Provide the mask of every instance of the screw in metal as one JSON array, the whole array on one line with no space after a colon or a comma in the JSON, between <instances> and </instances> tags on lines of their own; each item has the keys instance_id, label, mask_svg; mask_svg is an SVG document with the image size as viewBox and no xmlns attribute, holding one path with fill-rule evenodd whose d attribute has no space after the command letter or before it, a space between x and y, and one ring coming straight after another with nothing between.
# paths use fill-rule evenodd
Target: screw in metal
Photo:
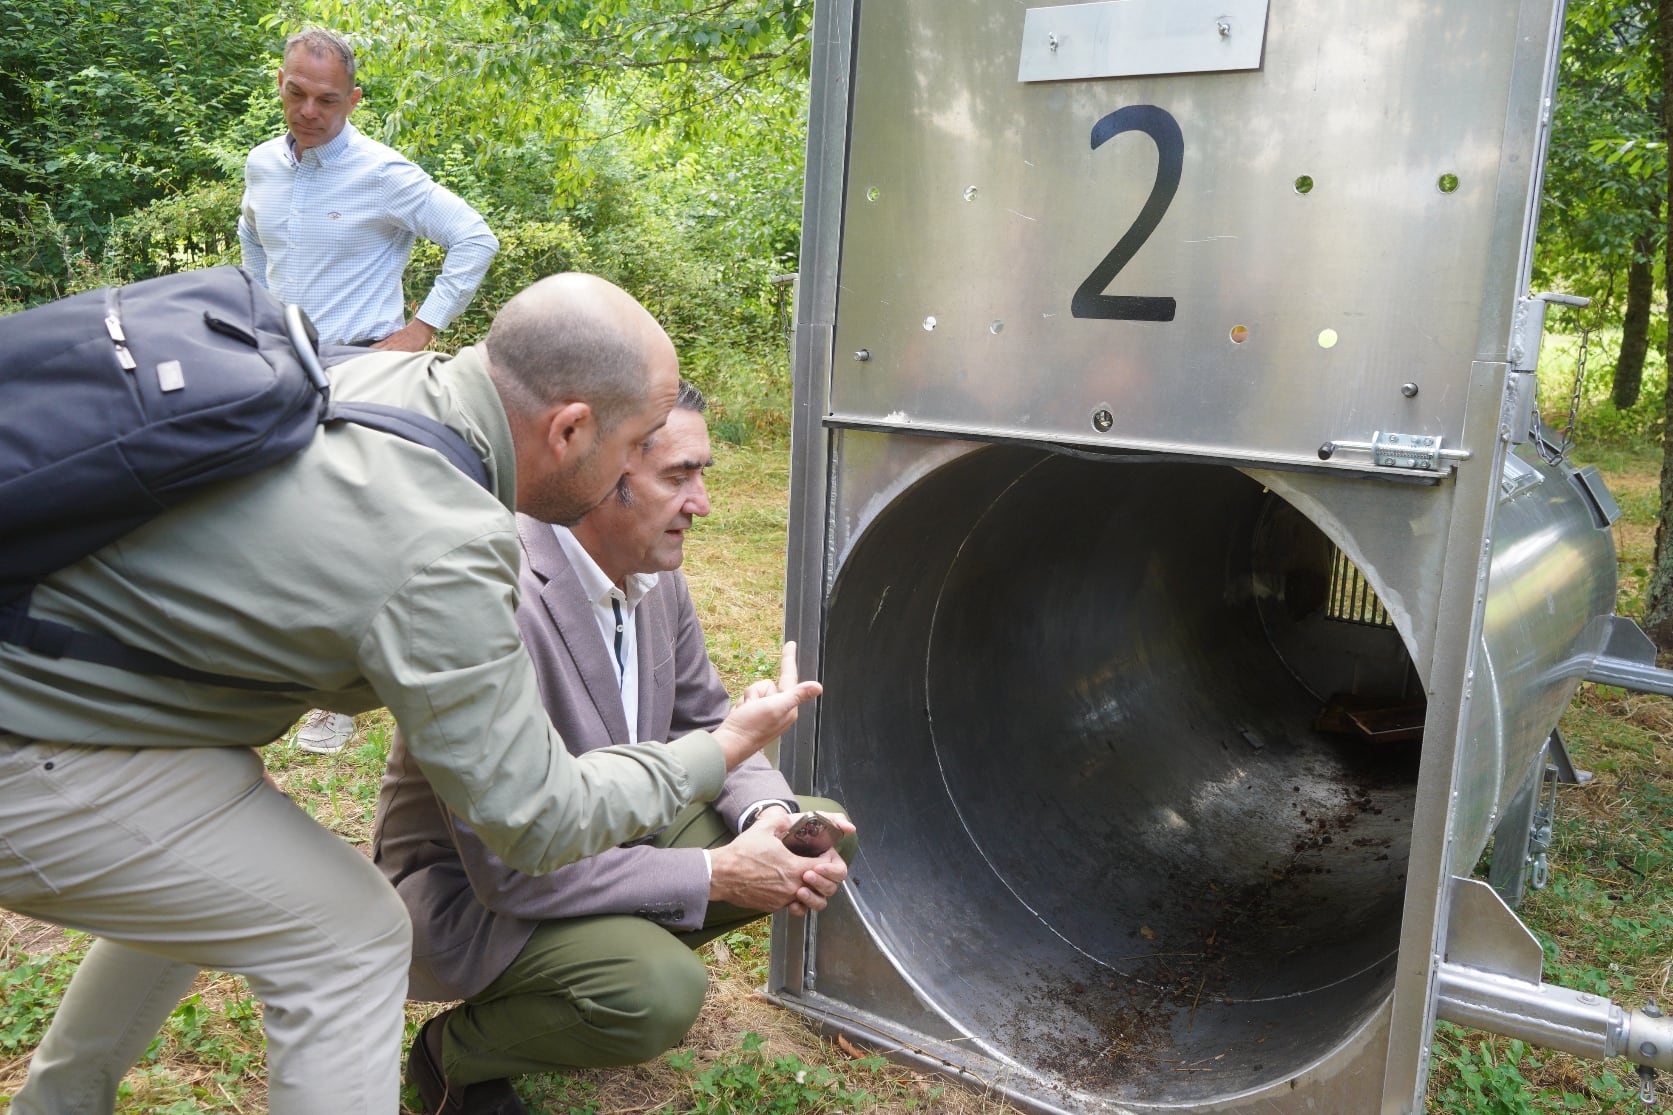
<instances>
[{"instance_id":1,"label":"screw in metal","mask_svg":"<svg viewBox=\"0 0 1673 1115\"><path fill-rule=\"evenodd\" d=\"M1101 433L1109 431L1113 426L1113 414L1109 409L1100 408L1093 413L1091 421L1094 429Z\"/></svg>"},{"instance_id":2,"label":"screw in metal","mask_svg":"<svg viewBox=\"0 0 1673 1115\"><path fill-rule=\"evenodd\" d=\"M853 353L854 360L861 362L866 362L871 359L871 355L868 349L861 348Z\"/></svg>"},{"instance_id":3,"label":"screw in metal","mask_svg":"<svg viewBox=\"0 0 1673 1115\"><path fill-rule=\"evenodd\" d=\"M1401 393L1407 398L1415 398L1419 393L1419 386L1414 382L1407 382L1401 386Z\"/></svg>"}]
</instances>

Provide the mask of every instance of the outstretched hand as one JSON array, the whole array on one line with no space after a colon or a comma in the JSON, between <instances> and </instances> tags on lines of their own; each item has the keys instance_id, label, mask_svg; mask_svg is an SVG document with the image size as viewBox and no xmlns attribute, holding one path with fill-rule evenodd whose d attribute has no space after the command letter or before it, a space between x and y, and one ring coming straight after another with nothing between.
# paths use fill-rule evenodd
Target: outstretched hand
<instances>
[{"instance_id":1,"label":"outstretched hand","mask_svg":"<svg viewBox=\"0 0 1673 1115\"><path fill-rule=\"evenodd\" d=\"M795 722L801 704L820 695L822 688L816 680L799 681L795 657L796 645L793 641L784 643L779 680L764 679L749 686L726 719L712 733L723 749L727 769L730 770L777 738Z\"/></svg>"}]
</instances>

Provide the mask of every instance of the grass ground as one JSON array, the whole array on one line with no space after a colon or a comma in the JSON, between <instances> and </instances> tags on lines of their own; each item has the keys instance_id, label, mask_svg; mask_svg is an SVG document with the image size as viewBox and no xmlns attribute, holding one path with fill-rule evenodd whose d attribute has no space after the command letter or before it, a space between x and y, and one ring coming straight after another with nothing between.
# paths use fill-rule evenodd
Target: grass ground
<instances>
[{"instance_id":1,"label":"grass ground","mask_svg":"<svg viewBox=\"0 0 1673 1115\"><path fill-rule=\"evenodd\" d=\"M1673 893L1666 882L1673 843L1667 820L1673 801L1673 701L1586 685L1562 724L1578 765L1595 773L1589 786L1565 788L1560 802L1550 888L1532 895L1522 913L1546 946L1548 979L1634 1004L1666 994L1673 929ZM564 1115L779 1111L948 1112L954 1115L1009 1111L1005 1104L893 1066L813 1035L800 1020L760 998L768 951L764 929L735 933L707 947L712 984L705 1011L684 1044L667 1058L637 1068L528 1079L521 1086L532 1108ZM711 483L717 513L690 537L687 565L714 659L732 689L773 670L781 627L788 462L783 446L718 447ZM254 1112L266 1110L259 1012L241 978L206 973L124 1085L123 1115ZM1625 1110L1638 1085L1628 1072L1445 1026L1437 1034L1429 1110L1480 1115L1565 1111L1597 1113ZM86 939L7 915L0 922L0 1101L14 1090ZM266 750L270 769L281 785L342 838L365 847L390 726L384 715L368 714L357 745L335 757L308 755L280 743ZM1621 449L1599 460L1625 513L1615 528L1622 573L1621 611L1633 614L1653 543L1658 454ZM409 1034L432 1009L409 1009Z\"/></svg>"}]
</instances>

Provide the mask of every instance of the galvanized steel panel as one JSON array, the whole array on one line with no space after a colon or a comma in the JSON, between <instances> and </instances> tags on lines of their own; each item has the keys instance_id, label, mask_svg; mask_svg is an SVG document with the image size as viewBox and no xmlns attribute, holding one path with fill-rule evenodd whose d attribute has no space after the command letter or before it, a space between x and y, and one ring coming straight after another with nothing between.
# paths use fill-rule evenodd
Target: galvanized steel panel
<instances>
[{"instance_id":1,"label":"galvanized steel panel","mask_svg":"<svg viewBox=\"0 0 1673 1115\"><path fill-rule=\"evenodd\" d=\"M1394 431L1460 445L1466 385L1473 360L1502 358L1529 187L1535 173L1539 82L1512 82L1520 51L1517 4L1373 5L1317 0L1271 6L1259 70L1018 83L1028 12L1012 3L864 5L855 62L830 409L835 422L1173 450L1249 460L1318 462L1320 445ZM1159 52L1171 49L1159 8L1132 0L1129 39L1152 37ZM1330 467L1373 468L1369 453L1338 453ZM1232 36L1261 35L1254 16L1231 16ZM1170 6L1171 18L1223 15L1192 3Z\"/></svg>"}]
</instances>

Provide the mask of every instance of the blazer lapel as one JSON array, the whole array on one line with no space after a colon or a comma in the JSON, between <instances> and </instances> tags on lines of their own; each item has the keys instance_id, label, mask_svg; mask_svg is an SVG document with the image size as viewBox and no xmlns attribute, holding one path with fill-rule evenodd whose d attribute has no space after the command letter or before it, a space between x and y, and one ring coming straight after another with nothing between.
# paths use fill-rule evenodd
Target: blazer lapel
<instances>
[{"instance_id":1,"label":"blazer lapel","mask_svg":"<svg viewBox=\"0 0 1673 1115\"><path fill-rule=\"evenodd\" d=\"M518 525L529 567L541 581L540 600L545 618L562 641L596 711L609 730L611 743L637 742L628 739L628 728L617 677L604 653L601 633L578 577L549 525L518 515Z\"/></svg>"},{"instance_id":2,"label":"blazer lapel","mask_svg":"<svg viewBox=\"0 0 1673 1115\"><path fill-rule=\"evenodd\" d=\"M672 722L676 664L672 653L674 621L668 584L672 574L664 573L659 576L657 585L641 600L635 612L639 678L638 691L638 722L641 738L666 741Z\"/></svg>"}]
</instances>

